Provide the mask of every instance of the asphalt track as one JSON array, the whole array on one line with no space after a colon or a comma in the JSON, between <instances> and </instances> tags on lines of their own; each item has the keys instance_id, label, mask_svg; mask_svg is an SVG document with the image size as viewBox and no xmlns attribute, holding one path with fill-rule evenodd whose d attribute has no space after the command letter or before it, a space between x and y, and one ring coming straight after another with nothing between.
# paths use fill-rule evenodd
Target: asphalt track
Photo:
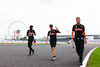
<instances>
[{"instance_id":1,"label":"asphalt track","mask_svg":"<svg viewBox=\"0 0 100 67\"><path fill-rule=\"evenodd\" d=\"M72 48L72 45L57 45L56 50L56 52L57 60L53 61L51 61L52 53L50 45L33 45L33 47L35 50L35 55L29 57L27 56L28 54L28 49L27 45L17 44L19 45L15 44L0 44L0 67L79 67L79 61L78 56L76 52L75 48ZM85 45L84 53L84 57L86 56L91 49L97 46L98 45Z\"/></svg>"}]
</instances>

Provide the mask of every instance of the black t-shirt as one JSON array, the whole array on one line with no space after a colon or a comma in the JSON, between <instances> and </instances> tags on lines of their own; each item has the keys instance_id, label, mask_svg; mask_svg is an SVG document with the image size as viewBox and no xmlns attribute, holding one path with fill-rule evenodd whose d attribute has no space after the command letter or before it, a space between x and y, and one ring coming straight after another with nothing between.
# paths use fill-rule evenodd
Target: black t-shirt
<instances>
[{"instance_id":1,"label":"black t-shirt","mask_svg":"<svg viewBox=\"0 0 100 67\"><path fill-rule=\"evenodd\" d=\"M56 33L61 33L57 30L52 29L54 30L50 31L52 30L48 31L48 36L50 36L50 40L56 40Z\"/></svg>"},{"instance_id":2,"label":"black t-shirt","mask_svg":"<svg viewBox=\"0 0 100 67\"><path fill-rule=\"evenodd\" d=\"M33 30L28 30L27 33L27 35L29 35L31 34L29 33L34 33L35 35L35 31ZM33 39L34 38L33 34L32 35L33 36L28 36L28 39Z\"/></svg>"},{"instance_id":3,"label":"black t-shirt","mask_svg":"<svg viewBox=\"0 0 100 67\"><path fill-rule=\"evenodd\" d=\"M84 39L84 33L85 29L84 25L77 25L77 24L73 26L72 31L76 32L75 33L75 39L78 38L79 38L83 37Z\"/></svg>"}]
</instances>

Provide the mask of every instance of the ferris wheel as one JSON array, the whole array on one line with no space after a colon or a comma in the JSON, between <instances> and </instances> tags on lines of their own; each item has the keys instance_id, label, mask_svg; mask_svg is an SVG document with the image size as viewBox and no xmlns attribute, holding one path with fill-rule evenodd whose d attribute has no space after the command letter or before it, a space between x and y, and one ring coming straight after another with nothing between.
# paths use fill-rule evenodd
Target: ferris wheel
<instances>
[{"instance_id":1,"label":"ferris wheel","mask_svg":"<svg viewBox=\"0 0 100 67\"><path fill-rule=\"evenodd\" d=\"M15 21L11 23L8 28L8 32L9 38L15 40L20 40L18 39L22 38L26 36L27 28L27 27L23 22L19 21Z\"/></svg>"}]
</instances>

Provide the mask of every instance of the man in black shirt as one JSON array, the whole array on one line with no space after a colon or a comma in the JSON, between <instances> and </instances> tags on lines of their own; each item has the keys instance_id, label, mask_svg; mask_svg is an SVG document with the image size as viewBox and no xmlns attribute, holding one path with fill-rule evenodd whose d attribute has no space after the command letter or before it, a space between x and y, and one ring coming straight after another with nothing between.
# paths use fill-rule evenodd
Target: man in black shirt
<instances>
[{"instance_id":1,"label":"man in black shirt","mask_svg":"<svg viewBox=\"0 0 100 67\"><path fill-rule=\"evenodd\" d=\"M72 34L71 39L72 37L71 41L73 41L73 32L75 32L75 36L74 39L76 47L77 54L79 55L79 59L81 66L82 64L82 60L84 47L84 40L85 38L85 43L87 43L86 34L85 33L85 29L84 25L80 24L80 17L77 17L76 20L77 24L74 25L72 29Z\"/></svg>"},{"instance_id":2,"label":"man in black shirt","mask_svg":"<svg viewBox=\"0 0 100 67\"><path fill-rule=\"evenodd\" d=\"M49 31L46 39L46 43L47 45L48 36L50 36L50 43L52 50L53 54L52 58L53 62L56 58L55 53L56 41L56 33L60 33L60 32L56 26L56 30L53 29L53 25L51 23L49 26L51 30Z\"/></svg>"},{"instance_id":3,"label":"man in black shirt","mask_svg":"<svg viewBox=\"0 0 100 67\"><path fill-rule=\"evenodd\" d=\"M29 56L31 56L31 51L32 51L34 55L34 50L32 48L32 43L34 39L34 36L33 35L37 36L36 35L36 34L34 30L33 31L33 26L31 24L30 28L31 29L27 31L28 41L29 53L28 57Z\"/></svg>"}]
</instances>

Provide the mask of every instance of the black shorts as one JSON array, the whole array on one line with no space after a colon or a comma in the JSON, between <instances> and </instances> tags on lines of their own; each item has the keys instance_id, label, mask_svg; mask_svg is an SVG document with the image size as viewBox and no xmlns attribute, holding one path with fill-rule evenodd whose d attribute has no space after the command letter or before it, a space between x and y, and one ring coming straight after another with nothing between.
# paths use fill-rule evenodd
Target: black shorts
<instances>
[{"instance_id":1,"label":"black shorts","mask_svg":"<svg viewBox=\"0 0 100 67\"><path fill-rule=\"evenodd\" d=\"M50 40L50 43L51 47L56 47L56 40Z\"/></svg>"}]
</instances>

